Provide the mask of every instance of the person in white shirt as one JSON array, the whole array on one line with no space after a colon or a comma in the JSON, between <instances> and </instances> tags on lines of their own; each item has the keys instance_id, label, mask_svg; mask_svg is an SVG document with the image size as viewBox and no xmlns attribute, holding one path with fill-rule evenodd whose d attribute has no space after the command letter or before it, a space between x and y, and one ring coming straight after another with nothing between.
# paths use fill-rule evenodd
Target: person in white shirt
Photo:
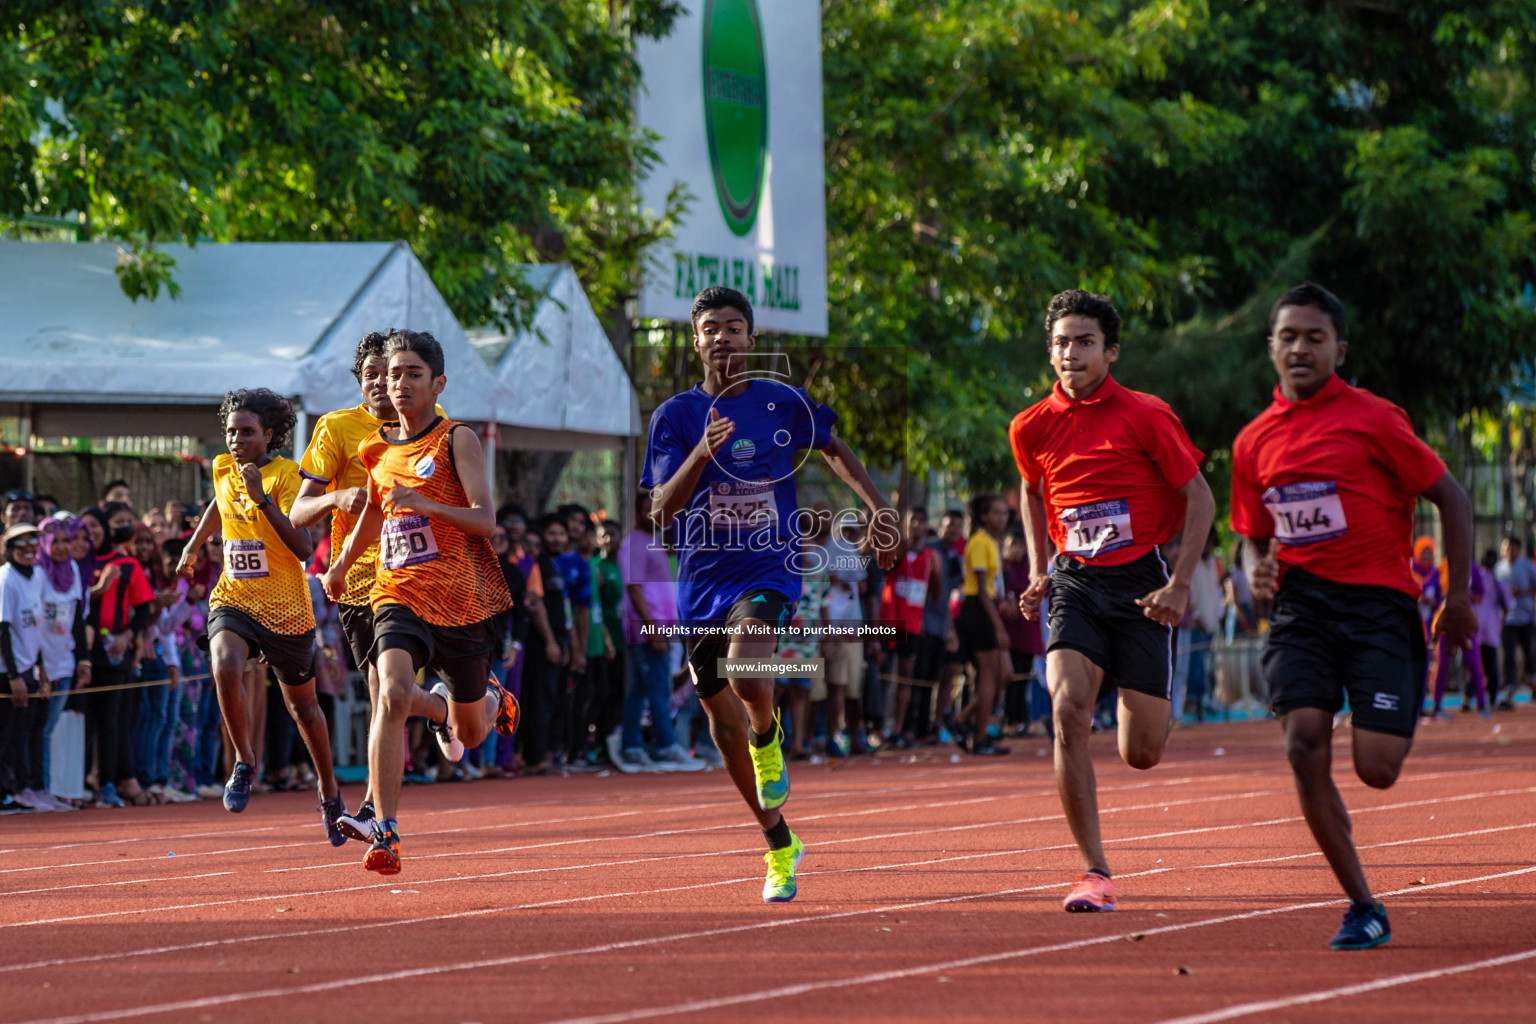
<instances>
[{"instance_id":1,"label":"person in white shirt","mask_svg":"<svg viewBox=\"0 0 1536 1024\"><path fill-rule=\"evenodd\" d=\"M42 580L36 566L40 532L34 525L19 523L8 528L3 535L5 562L0 568L0 667L6 680L9 700L0 700L0 809L55 809L42 778L42 730L46 719L47 679L39 669L43 597Z\"/></svg>"},{"instance_id":2,"label":"person in white shirt","mask_svg":"<svg viewBox=\"0 0 1536 1024\"><path fill-rule=\"evenodd\" d=\"M91 668L85 618L88 610L85 585L78 564L72 555L74 537L86 530L85 524L71 516L49 518L41 527L35 574L42 583L42 630L40 642L40 667L51 685L53 695L42 712L44 718L42 740L42 777L46 786L51 777L51 736L65 706L70 687L89 685ZM47 794L60 810L75 808Z\"/></svg>"}]
</instances>

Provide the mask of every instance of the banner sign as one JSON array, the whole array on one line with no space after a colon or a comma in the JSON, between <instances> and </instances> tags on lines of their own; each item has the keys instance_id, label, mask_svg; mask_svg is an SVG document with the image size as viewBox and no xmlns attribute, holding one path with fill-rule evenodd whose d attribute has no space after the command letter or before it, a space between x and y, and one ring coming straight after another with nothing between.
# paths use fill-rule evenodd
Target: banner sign
<instances>
[{"instance_id":1,"label":"banner sign","mask_svg":"<svg viewBox=\"0 0 1536 1024\"><path fill-rule=\"evenodd\" d=\"M758 329L819 336L826 335L826 251L819 0L686 0L668 38L640 41L637 54L643 77L637 112L640 125L659 134L658 161L642 184L642 202L653 211L664 210L667 193L680 181L694 199L675 236L654 249L640 300L640 317L687 321L695 294L713 284L742 290L753 304Z\"/></svg>"}]
</instances>

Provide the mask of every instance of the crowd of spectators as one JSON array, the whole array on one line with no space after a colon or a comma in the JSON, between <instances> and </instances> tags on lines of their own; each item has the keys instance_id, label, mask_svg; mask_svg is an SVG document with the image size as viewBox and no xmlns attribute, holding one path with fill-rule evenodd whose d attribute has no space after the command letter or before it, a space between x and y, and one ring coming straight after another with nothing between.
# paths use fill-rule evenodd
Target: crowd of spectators
<instances>
[{"instance_id":1,"label":"crowd of spectators","mask_svg":"<svg viewBox=\"0 0 1536 1024\"><path fill-rule=\"evenodd\" d=\"M172 503L137 515L127 483L112 481L97 504L72 515L47 496L12 491L4 506L5 565L0 568L0 647L10 694L0 696L0 813L217 799L232 759L202 646L208 596L222 569L222 538L212 537L192 580L172 573L201 509ZM1054 729L1044 675L1047 617L1027 622L1017 608L1031 574L1020 518L1001 496L985 494L931 522L925 509L908 510L901 564L887 575L865 554L868 525L858 513L814 509L795 633L780 643L780 659L821 663L822 672L788 673L777 684L790 759L815 761L927 746L978 756L1005 753L1008 738L1049 737ZM500 508L492 543L514 602L498 629L493 672L522 701L523 721L513 741L493 735L458 763L444 762L420 719L409 723L408 783L591 771L672 772L721 766L676 635L675 556L653 533L640 495L630 533L572 503L535 519L513 503ZM1193 723L1244 699L1262 714L1256 640L1263 628L1238 557L1225 558L1208 539L1177 640L1173 698L1177 722ZM1518 682L1531 682L1536 567L1513 537L1474 570L1472 594L1483 627L1476 652L1463 657L1464 711L1510 708ZM258 791L313 788L314 774L264 663L252 661L244 683L254 746L263 755ZM330 552L323 525L318 525L310 579L316 622L316 691L334 730L339 698L366 701L366 689L318 579ZM1415 561L1428 628L1443 582L1432 540L1420 539ZM1442 716L1458 654L1441 650L1433 660L1426 714ZM813 626L888 626L877 635L818 638ZM1096 726L1113 727L1114 695L1105 694ZM1222 702L1216 700L1217 678L1228 678Z\"/></svg>"}]
</instances>

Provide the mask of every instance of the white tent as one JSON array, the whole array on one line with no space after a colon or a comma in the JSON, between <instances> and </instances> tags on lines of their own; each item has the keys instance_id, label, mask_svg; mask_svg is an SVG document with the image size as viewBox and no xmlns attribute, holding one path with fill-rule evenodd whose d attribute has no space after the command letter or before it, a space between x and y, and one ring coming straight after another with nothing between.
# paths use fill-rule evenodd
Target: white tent
<instances>
[{"instance_id":1,"label":"white tent","mask_svg":"<svg viewBox=\"0 0 1536 1024\"><path fill-rule=\"evenodd\" d=\"M571 265L565 264L527 266L526 280L539 297L528 328L513 337L490 327L470 330L470 339L493 369L498 382L498 416L501 448L523 450L567 450L620 447L624 439L641 433L638 397L626 371L589 302Z\"/></svg>"},{"instance_id":2,"label":"white tent","mask_svg":"<svg viewBox=\"0 0 1536 1024\"><path fill-rule=\"evenodd\" d=\"M394 327L431 331L444 346L449 384L442 403L459 419L485 422L496 417L498 385L420 263L404 243L242 243L163 246L174 260L181 298L131 302L122 292L114 272L120 250L112 243L0 242L0 410L28 414L35 434L46 436L179 435L218 438L217 421L208 413L228 389L263 386L295 399L310 417L359 401L351 370L356 342L366 332Z\"/></svg>"}]
</instances>

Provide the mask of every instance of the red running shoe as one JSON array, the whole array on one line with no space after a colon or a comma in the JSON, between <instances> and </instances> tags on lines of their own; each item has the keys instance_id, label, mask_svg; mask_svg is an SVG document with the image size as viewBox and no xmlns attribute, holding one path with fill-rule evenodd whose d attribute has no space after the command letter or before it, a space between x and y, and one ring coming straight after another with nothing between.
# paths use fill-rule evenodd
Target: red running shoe
<instances>
[{"instance_id":1,"label":"red running shoe","mask_svg":"<svg viewBox=\"0 0 1536 1024\"><path fill-rule=\"evenodd\" d=\"M1095 872L1087 872L1077 877L1063 903L1064 909L1068 912L1093 912L1114 911L1116 907L1116 891L1111 879Z\"/></svg>"},{"instance_id":2,"label":"red running shoe","mask_svg":"<svg viewBox=\"0 0 1536 1024\"><path fill-rule=\"evenodd\" d=\"M492 676L487 684L489 690L498 696L498 711L493 727L499 734L510 737L515 733L520 720L520 705L516 697L502 686Z\"/></svg>"}]
</instances>

